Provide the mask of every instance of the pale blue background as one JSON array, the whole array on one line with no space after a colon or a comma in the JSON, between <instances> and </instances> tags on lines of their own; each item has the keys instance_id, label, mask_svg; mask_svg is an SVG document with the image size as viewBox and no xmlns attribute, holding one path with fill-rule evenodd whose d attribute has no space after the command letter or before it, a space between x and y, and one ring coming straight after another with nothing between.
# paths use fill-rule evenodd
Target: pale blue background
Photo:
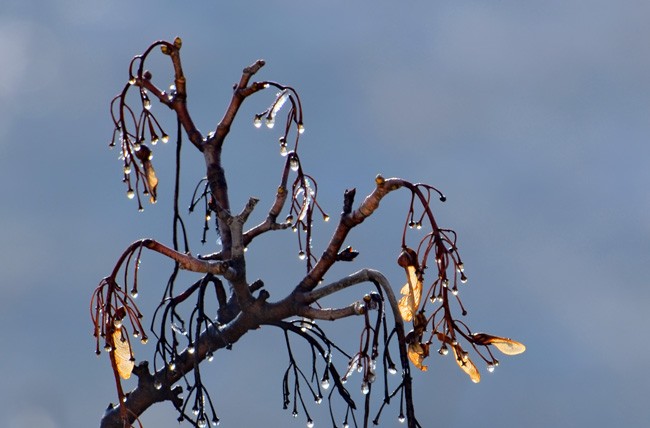
<instances>
[{"instance_id":1,"label":"pale blue background","mask_svg":"<svg viewBox=\"0 0 650 428\"><path fill-rule=\"evenodd\" d=\"M525 427L646 426L650 421L647 363L649 359L650 173L650 3L643 1L338 1L181 1L3 0L0 6L0 326L0 426L52 428L97 426L102 411L116 396L107 357L95 358L88 311L90 293L124 248L138 237L155 237L169 244L172 145L156 149L155 163L162 179L159 204L138 215L134 202L126 199L116 152L106 149L111 130L107 103L126 81L128 61L154 40L181 35L190 106L200 130L207 132L219 119L242 68L259 57L268 61L260 76L294 85L302 95L306 128L301 147L304 165L319 181L320 202L335 218L345 188L358 187L359 200L372 189L375 173L432 183L445 191L449 202L435 205L441 224L457 229L470 283L462 293L473 329L513 336L529 346L524 356L502 359L501 367L474 386L449 358L430 357L430 372L416 377L417 411L424 427ZM249 335L230 352L220 353L207 373L225 427L275 426L304 427L305 420L281 411L281 375L288 361L278 332L268 329ZM252 128L251 115L269 105L271 93L248 101L229 141L225 157L237 208L252 194L262 198L256 219L263 215L280 176L276 132ZM406 195L386 199L381 213L352 234L349 242L362 252L356 263L336 271L339 276L365 266L383 270L398 288L404 279L395 265ZM292 288L302 272L293 235L276 251L266 252L282 234L257 241L250 250L249 278L262 277L276 299ZM161 294L169 266L148 255L144 258L141 302L154 301ZM147 427L177 427L170 404L149 411L143 420ZM202 175L202 159L187 145L184 182L189 188ZM194 251L200 251L200 223L189 221ZM332 225L320 225L314 244L319 252ZM359 324L353 322L338 333L355 343ZM170 82L160 61L153 75L166 85ZM385 426L395 426L396 407L387 409ZM137 357L151 357L152 347L136 346ZM328 419L319 419L316 426L329 426ZM358 299L366 287L348 297Z\"/></svg>"}]
</instances>

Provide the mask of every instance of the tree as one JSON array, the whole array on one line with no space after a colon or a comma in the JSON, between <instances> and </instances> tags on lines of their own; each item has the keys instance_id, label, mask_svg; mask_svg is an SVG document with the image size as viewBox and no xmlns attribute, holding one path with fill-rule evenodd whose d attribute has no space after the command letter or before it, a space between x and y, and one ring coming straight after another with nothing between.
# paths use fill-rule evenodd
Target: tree
<instances>
[{"instance_id":1,"label":"tree","mask_svg":"<svg viewBox=\"0 0 650 428\"><path fill-rule=\"evenodd\" d=\"M476 383L481 376L468 351L484 361L490 371L498 364L493 348L511 356L525 351L523 344L504 337L474 332L455 313L468 314L458 296L458 286L467 280L454 231L438 226L431 205L436 198L444 202L445 196L433 186L377 176L373 191L355 208L356 189L346 190L338 223L323 254L315 255L311 243L315 217L330 218L319 205L317 181L303 170L298 151L300 138L304 130L302 106L296 89L271 81L250 81L265 64L260 60L245 68L224 115L215 130L203 136L194 125L187 106L186 78L181 65L181 38L171 41L157 41L130 62L128 83L110 105L114 129L111 145L119 148L128 198L137 200L140 211L144 196L156 202L158 179L152 164L152 147L170 138L152 111L152 98L171 109L177 118L176 157L173 215L173 247L168 247L153 239L140 239L129 246L119 258L110 275L102 280L93 294L90 307L98 356L103 348L109 355L120 404L109 406L101 422L101 427L141 426L139 416L156 402L170 401L179 412L179 419L200 428L219 421L213 402L201 376L201 363L223 348L229 348L251 329L274 327L283 331L290 362L282 378L284 408L305 414L308 427L313 425L305 398L309 398L341 402L343 411L331 410L333 427L340 419L357 426L378 423L384 407L400 394L399 418L411 428L419 426L413 409L411 364L424 372L431 345L443 356L451 350L459 367ZM270 107L254 117L255 127L280 125L280 153L285 159L277 192L264 222L246 229L246 223L258 200L251 198L237 215L230 206L226 173L221 161L222 149L243 100L268 88L278 91ZM380 272L365 268L332 283L321 281L334 264L352 262L358 253L344 243L349 232L370 217L388 194L399 189L410 193L397 262L404 270L406 281L397 298L388 280ZM246 249L260 235L293 228L298 238L299 257L304 260L307 272L287 295L273 302L261 279L251 282L246 276ZM203 242L212 229L218 234L221 248L211 253L193 257L179 207L181 152L183 131L193 146L205 156L206 176L196 187L189 210L201 209L205 216ZM137 303L139 261L145 248L175 262L157 310L152 314L150 332L156 340L152 371L147 360L136 365L131 341L138 339L145 343L150 339ZM337 320L355 316L361 319L360 347L350 352L341 348L314 320ZM157 48L172 61L175 83L166 91L156 86L144 65ZM323 298L363 283L372 283L376 290L343 307L327 308L318 304ZM356 371L360 372L364 403L354 401L345 382ZM303 367L293 354L292 340L303 340L311 351L311 360ZM177 282L180 269L203 274L199 280L184 287ZM121 382L134 374L138 377L137 388L125 393ZM419 242L408 243L407 229L419 231ZM374 389L380 391L380 403L373 407L370 398ZM218 309L210 314L207 303L215 301ZM177 383L183 378L187 385L186 395ZM127 96L135 92L136 108ZM283 120L279 115L283 109L288 112ZM358 421L356 411L363 412Z\"/></svg>"}]
</instances>

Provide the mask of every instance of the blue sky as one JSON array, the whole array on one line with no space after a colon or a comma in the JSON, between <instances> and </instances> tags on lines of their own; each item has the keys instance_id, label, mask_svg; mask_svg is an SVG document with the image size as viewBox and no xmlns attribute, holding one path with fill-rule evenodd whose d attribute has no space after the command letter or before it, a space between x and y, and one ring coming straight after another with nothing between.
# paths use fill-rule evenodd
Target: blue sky
<instances>
[{"instance_id":1,"label":"blue sky","mask_svg":"<svg viewBox=\"0 0 650 428\"><path fill-rule=\"evenodd\" d=\"M242 68L260 57L268 62L259 77L293 85L301 94L307 131L301 140L302 162L318 181L320 202L332 215L339 211L344 189L356 187L361 196L371 191L376 173L429 183L445 191L448 201L435 207L440 223L457 230L470 284L462 293L472 328L518 338L529 347L524 355L508 359L476 386L448 359L431 356L429 372L416 376L417 412L424 426L466 427L479 421L481 426L573 427L580 426L643 426L650 421L647 404L648 314L650 267L650 147L650 5L643 1L470 1L356 2L252 1L237 6L215 1L176 2L59 0L55 2L4 0L0 10L0 224L1 351L0 426L52 428L94 426L115 394L107 357L95 358L87 303L94 288L129 242L144 236L169 242L172 146L157 150L155 161L161 179L160 202L140 214L125 196L117 154L106 147L112 130L107 105L126 81L129 59L157 39L181 36L190 107L199 128L206 132L218 122ZM280 384L287 360L275 331L253 333L213 362L214 396L225 426L305 426L281 410ZM240 206L252 195L260 197L262 208L270 203L281 165L274 132L253 129L251 117L271 102L268 94L247 101L224 154L235 206ZM382 270L398 288L403 280L396 264L406 195L383 201L383 211L352 234L349 243L362 251L354 266L331 273L343 276L365 266ZM262 277L274 298L291 289L302 273L293 236L274 235L250 248L249 277ZM160 298L169 265L150 255L143 260L142 303ZM147 426L178 426L169 405L158 405L142 419ZM189 187L201 177L202 159L187 146L184 182ZM190 235L198 252L201 226L195 219ZM330 223L313 240L317 251L325 244ZM151 356L151 346L136 348L139 359ZM161 61L153 76L169 80ZM332 331L347 338L353 324Z\"/></svg>"}]
</instances>

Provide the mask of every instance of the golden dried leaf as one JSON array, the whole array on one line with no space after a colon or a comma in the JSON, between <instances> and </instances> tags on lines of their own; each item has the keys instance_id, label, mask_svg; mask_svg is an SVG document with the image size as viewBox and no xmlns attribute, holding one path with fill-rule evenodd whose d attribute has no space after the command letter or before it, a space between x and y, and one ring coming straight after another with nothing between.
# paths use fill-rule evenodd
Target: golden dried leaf
<instances>
[{"instance_id":1,"label":"golden dried leaf","mask_svg":"<svg viewBox=\"0 0 650 428\"><path fill-rule=\"evenodd\" d=\"M401 292L403 296L398 303L400 313L404 321L411 321L416 313L420 303L422 292L422 283L416 266L408 265L405 268L407 279L407 283L402 287Z\"/></svg>"},{"instance_id":2,"label":"golden dried leaf","mask_svg":"<svg viewBox=\"0 0 650 428\"><path fill-rule=\"evenodd\" d=\"M157 197L157 188L158 180L154 169L152 164L150 160L145 160L143 164L147 182L147 187L150 194L150 202L155 204Z\"/></svg>"},{"instance_id":3,"label":"golden dried leaf","mask_svg":"<svg viewBox=\"0 0 650 428\"><path fill-rule=\"evenodd\" d=\"M457 346L452 346L453 354L454 352L455 359L460 368L467 374L474 383L479 383L481 377L479 371L469 357L458 344Z\"/></svg>"},{"instance_id":4,"label":"golden dried leaf","mask_svg":"<svg viewBox=\"0 0 650 428\"><path fill-rule=\"evenodd\" d=\"M415 366L422 371L428 371L428 366L422 364L423 360L429 355L429 344L424 344L417 342L408 345L408 357Z\"/></svg>"},{"instance_id":5,"label":"golden dried leaf","mask_svg":"<svg viewBox=\"0 0 650 428\"><path fill-rule=\"evenodd\" d=\"M122 328L116 328L112 335L113 343L113 352L115 361L119 375L124 379L129 379L134 367L134 362L132 359L131 347L130 346L129 341L126 337L122 337Z\"/></svg>"},{"instance_id":6,"label":"golden dried leaf","mask_svg":"<svg viewBox=\"0 0 650 428\"><path fill-rule=\"evenodd\" d=\"M472 335L472 336L477 344L484 345L491 345L495 346L498 350L507 355L517 355L523 353L526 349L525 345L521 343L508 338L496 336L491 335L483 333L476 333Z\"/></svg>"}]
</instances>

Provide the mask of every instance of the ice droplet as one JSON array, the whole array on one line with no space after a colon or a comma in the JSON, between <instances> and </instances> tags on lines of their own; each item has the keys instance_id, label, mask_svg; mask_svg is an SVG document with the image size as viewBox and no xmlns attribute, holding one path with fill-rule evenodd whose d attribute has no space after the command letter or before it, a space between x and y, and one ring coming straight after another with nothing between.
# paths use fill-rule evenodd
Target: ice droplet
<instances>
[{"instance_id":1,"label":"ice droplet","mask_svg":"<svg viewBox=\"0 0 650 428\"><path fill-rule=\"evenodd\" d=\"M369 384L366 382L362 382L361 389L362 394L367 395L370 391Z\"/></svg>"},{"instance_id":2,"label":"ice droplet","mask_svg":"<svg viewBox=\"0 0 650 428\"><path fill-rule=\"evenodd\" d=\"M301 260L305 260L306 256L305 252L304 251L300 251L298 255L298 258Z\"/></svg>"},{"instance_id":3,"label":"ice droplet","mask_svg":"<svg viewBox=\"0 0 650 428\"><path fill-rule=\"evenodd\" d=\"M402 414L400 414L398 418L398 420L400 423L404 423L405 421L405 416Z\"/></svg>"},{"instance_id":4,"label":"ice droplet","mask_svg":"<svg viewBox=\"0 0 650 428\"><path fill-rule=\"evenodd\" d=\"M266 118L266 124L267 128L271 129L274 127L275 121L274 117L271 116Z\"/></svg>"},{"instance_id":5,"label":"ice droplet","mask_svg":"<svg viewBox=\"0 0 650 428\"><path fill-rule=\"evenodd\" d=\"M491 373L494 372L495 368L495 365L492 363L488 363L487 367L487 371Z\"/></svg>"},{"instance_id":6,"label":"ice droplet","mask_svg":"<svg viewBox=\"0 0 650 428\"><path fill-rule=\"evenodd\" d=\"M261 118L261 116L255 114L253 123L255 127L256 128L260 128L262 123Z\"/></svg>"},{"instance_id":7,"label":"ice droplet","mask_svg":"<svg viewBox=\"0 0 650 428\"><path fill-rule=\"evenodd\" d=\"M162 387L162 383L160 381L156 380L154 383L154 388L158 390L160 390Z\"/></svg>"},{"instance_id":8,"label":"ice droplet","mask_svg":"<svg viewBox=\"0 0 650 428\"><path fill-rule=\"evenodd\" d=\"M129 165L125 165L123 169L125 175L126 174L130 174L131 170L131 166Z\"/></svg>"},{"instance_id":9,"label":"ice droplet","mask_svg":"<svg viewBox=\"0 0 650 428\"><path fill-rule=\"evenodd\" d=\"M205 428L207 425L207 420L205 418L201 417L202 418L199 418L197 422L197 426L200 428Z\"/></svg>"},{"instance_id":10,"label":"ice droplet","mask_svg":"<svg viewBox=\"0 0 650 428\"><path fill-rule=\"evenodd\" d=\"M135 192L131 189L130 188L127 192L127 198L129 199L133 199L135 196Z\"/></svg>"},{"instance_id":11,"label":"ice droplet","mask_svg":"<svg viewBox=\"0 0 650 428\"><path fill-rule=\"evenodd\" d=\"M330 385L329 379L325 378L321 380L321 387L324 389L328 389Z\"/></svg>"},{"instance_id":12,"label":"ice droplet","mask_svg":"<svg viewBox=\"0 0 650 428\"><path fill-rule=\"evenodd\" d=\"M294 157L291 158L290 163L290 167L292 171L298 171L299 167L299 163L298 158L294 156Z\"/></svg>"},{"instance_id":13,"label":"ice droplet","mask_svg":"<svg viewBox=\"0 0 650 428\"><path fill-rule=\"evenodd\" d=\"M303 134L305 129L303 124L301 123L300 122L297 126L298 132L299 134Z\"/></svg>"},{"instance_id":14,"label":"ice droplet","mask_svg":"<svg viewBox=\"0 0 650 428\"><path fill-rule=\"evenodd\" d=\"M391 375L395 375L397 372L396 366L392 365L388 367L388 371Z\"/></svg>"},{"instance_id":15,"label":"ice droplet","mask_svg":"<svg viewBox=\"0 0 650 428\"><path fill-rule=\"evenodd\" d=\"M306 426L309 428L313 428L314 424L313 420L309 419L307 422Z\"/></svg>"}]
</instances>

